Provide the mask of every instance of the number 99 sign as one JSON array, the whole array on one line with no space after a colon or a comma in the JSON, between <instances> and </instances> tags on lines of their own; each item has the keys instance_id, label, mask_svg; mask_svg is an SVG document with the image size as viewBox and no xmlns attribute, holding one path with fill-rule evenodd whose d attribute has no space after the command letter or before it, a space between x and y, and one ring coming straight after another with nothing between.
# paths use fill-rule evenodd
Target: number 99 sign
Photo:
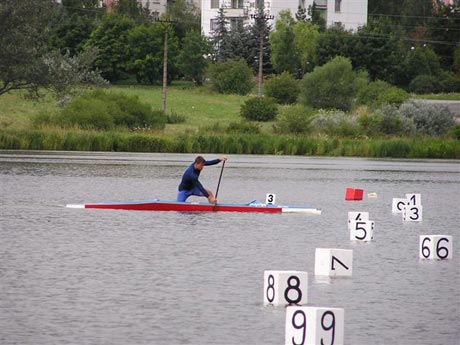
<instances>
[{"instance_id":1,"label":"number 99 sign","mask_svg":"<svg viewBox=\"0 0 460 345\"><path fill-rule=\"evenodd\" d=\"M308 307L304 306L291 306L286 309L285 345L343 345L344 341L344 310L340 308Z\"/></svg>"}]
</instances>

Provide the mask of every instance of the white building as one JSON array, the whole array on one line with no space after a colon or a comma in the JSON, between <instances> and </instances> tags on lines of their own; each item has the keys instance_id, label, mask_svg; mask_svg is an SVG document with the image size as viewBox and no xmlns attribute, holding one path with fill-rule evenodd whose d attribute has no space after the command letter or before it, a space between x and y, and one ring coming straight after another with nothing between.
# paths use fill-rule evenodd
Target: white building
<instances>
[{"instance_id":1,"label":"white building","mask_svg":"<svg viewBox=\"0 0 460 345\"><path fill-rule=\"evenodd\" d=\"M248 25L253 22L251 15L256 15L259 6L263 6L267 15L271 15L275 18L269 21L273 28L278 16L279 12L283 10L289 10L294 17L299 5L300 6L307 9L312 5L314 0L201 0L201 22L202 30L206 36L210 36L214 30L219 8L223 7L225 14L232 28L238 21ZM347 29L355 30L360 26L367 24L367 0L316 0L317 9L324 11L324 16L329 27L340 22Z\"/></svg>"},{"instance_id":2,"label":"white building","mask_svg":"<svg viewBox=\"0 0 460 345\"><path fill-rule=\"evenodd\" d=\"M359 27L364 25L367 23L368 5L367 0L327 0L327 14L326 18L327 26L331 26L339 23L343 24L346 29L356 31Z\"/></svg>"},{"instance_id":3,"label":"white building","mask_svg":"<svg viewBox=\"0 0 460 345\"><path fill-rule=\"evenodd\" d=\"M152 14L160 15L166 13L168 4L174 3L174 0L137 0L143 7L148 9ZM200 0L186 0L186 3L190 6L194 6L200 9ZM101 0L101 5L105 5L110 9L113 5L116 0ZM56 1L60 3L60 0Z\"/></svg>"}]
</instances>

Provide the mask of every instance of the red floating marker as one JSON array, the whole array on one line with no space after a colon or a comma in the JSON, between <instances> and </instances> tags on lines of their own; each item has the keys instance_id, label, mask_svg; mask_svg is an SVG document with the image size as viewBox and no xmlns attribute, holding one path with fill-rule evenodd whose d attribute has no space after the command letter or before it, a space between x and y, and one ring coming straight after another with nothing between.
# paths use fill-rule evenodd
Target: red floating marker
<instances>
[{"instance_id":1,"label":"red floating marker","mask_svg":"<svg viewBox=\"0 0 460 345\"><path fill-rule=\"evenodd\" d=\"M362 200L363 198L363 189L346 188L345 200Z\"/></svg>"},{"instance_id":2,"label":"red floating marker","mask_svg":"<svg viewBox=\"0 0 460 345\"><path fill-rule=\"evenodd\" d=\"M363 198L363 189L355 189L354 198L354 200L362 200Z\"/></svg>"},{"instance_id":3,"label":"red floating marker","mask_svg":"<svg viewBox=\"0 0 460 345\"><path fill-rule=\"evenodd\" d=\"M345 200L354 200L354 198L355 190L352 188L346 188Z\"/></svg>"}]
</instances>

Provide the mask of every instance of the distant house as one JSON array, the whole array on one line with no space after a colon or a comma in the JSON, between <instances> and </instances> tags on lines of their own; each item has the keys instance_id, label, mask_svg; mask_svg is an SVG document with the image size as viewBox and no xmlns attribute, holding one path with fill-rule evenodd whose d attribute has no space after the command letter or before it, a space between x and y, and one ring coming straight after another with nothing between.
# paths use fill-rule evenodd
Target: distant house
<instances>
[{"instance_id":1,"label":"distant house","mask_svg":"<svg viewBox=\"0 0 460 345\"><path fill-rule=\"evenodd\" d=\"M174 3L174 0L138 0L138 2L142 4L143 7L148 9L152 14L160 15L167 12L167 6L172 3ZM101 4L105 5L109 10L117 0L101 0ZM195 7L200 8L201 2L200 0L186 0L186 3L190 5L194 5Z\"/></svg>"},{"instance_id":2,"label":"distant house","mask_svg":"<svg viewBox=\"0 0 460 345\"><path fill-rule=\"evenodd\" d=\"M273 15L274 19L268 22L273 25L278 18L279 12L283 10L290 10L293 17L297 11L299 6L306 9L313 4L314 0L201 0L201 22L202 30L206 36L210 36L215 29L217 13L222 6L231 28L239 23L250 24L255 20L250 16L257 14L259 7L263 7L267 15ZM316 0L315 4L318 9L321 10L328 26L330 26L341 23L347 29L355 30L360 26L367 24L367 0Z\"/></svg>"}]
</instances>

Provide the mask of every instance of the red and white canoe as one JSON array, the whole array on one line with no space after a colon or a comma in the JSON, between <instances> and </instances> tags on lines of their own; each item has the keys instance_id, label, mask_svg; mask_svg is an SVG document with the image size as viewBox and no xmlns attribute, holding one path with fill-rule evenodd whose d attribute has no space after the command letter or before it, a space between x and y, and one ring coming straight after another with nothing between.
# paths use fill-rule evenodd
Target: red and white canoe
<instances>
[{"instance_id":1,"label":"red and white canoe","mask_svg":"<svg viewBox=\"0 0 460 345\"><path fill-rule=\"evenodd\" d=\"M245 212L268 213L298 213L321 214L321 210L307 206L294 206L270 204L265 204L255 201L245 204L219 204L215 205L208 203L166 201L155 199L155 200L136 201L124 202L112 202L89 204L69 204L65 207L74 208L111 209L128 210L153 211L166 211L189 212Z\"/></svg>"}]
</instances>

